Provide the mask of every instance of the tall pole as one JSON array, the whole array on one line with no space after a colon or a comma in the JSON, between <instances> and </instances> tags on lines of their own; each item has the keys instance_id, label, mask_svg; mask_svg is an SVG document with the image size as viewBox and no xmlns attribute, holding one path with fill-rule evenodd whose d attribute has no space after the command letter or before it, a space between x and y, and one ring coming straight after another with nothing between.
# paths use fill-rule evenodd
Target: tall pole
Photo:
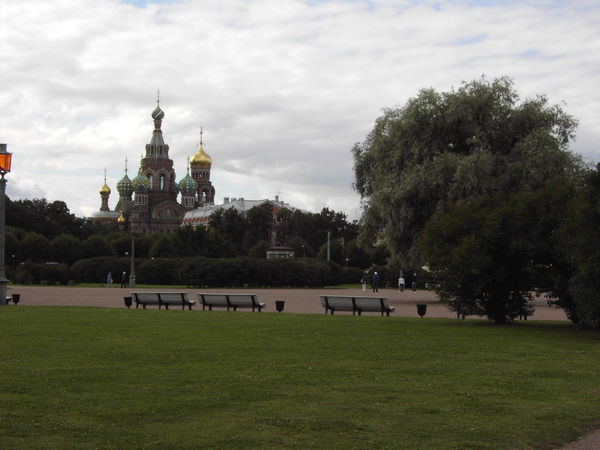
<instances>
[{"instance_id":1,"label":"tall pole","mask_svg":"<svg viewBox=\"0 0 600 450\"><path fill-rule=\"evenodd\" d=\"M327 260L330 261L330 233L328 230L327 235Z\"/></svg>"},{"instance_id":2,"label":"tall pole","mask_svg":"<svg viewBox=\"0 0 600 450\"><path fill-rule=\"evenodd\" d=\"M135 239L136 238L132 237L131 242L131 257L130 276L130 280L129 287L131 288L135 287Z\"/></svg>"},{"instance_id":3,"label":"tall pole","mask_svg":"<svg viewBox=\"0 0 600 450\"><path fill-rule=\"evenodd\" d=\"M7 284L9 280L5 276L5 193L7 180L5 178L5 174L2 171L0 181L0 305L7 305Z\"/></svg>"},{"instance_id":4,"label":"tall pole","mask_svg":"<svg viewBox=\"0 0 600 450\"><path fill-rule=\"evenodd\" d=\"M7 286L8 280L5 275L5 199L6 183L5 174L11 171L12 154L7 152L7 144L3 143L0 146L0 210L0 305L7 305Z\"/></svg>"}]
</instances>

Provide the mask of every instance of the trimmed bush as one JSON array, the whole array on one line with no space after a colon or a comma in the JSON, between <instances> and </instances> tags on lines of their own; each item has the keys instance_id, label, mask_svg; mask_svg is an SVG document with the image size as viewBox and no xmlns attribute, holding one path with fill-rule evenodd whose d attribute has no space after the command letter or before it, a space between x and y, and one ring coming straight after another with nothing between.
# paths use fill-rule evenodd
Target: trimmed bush
<instances>
[{"instance_id":1,"label":"trimmed bush","mask_svg":"<svg viewBox=\"0 0 600 450\"><path fill-rule=\"evenodd\" d=\"M108 272L112 272L113 276L113 283L119 283L121 273L125 272L129 274L130 262L130 258L118 258L107 256L102 257L98 257L77 261L72 267L72 273L79 273L80 282L87 283L96 283L105 284ZM143 260L136 260L141 267Z\"/></svg>"}]
</instances>

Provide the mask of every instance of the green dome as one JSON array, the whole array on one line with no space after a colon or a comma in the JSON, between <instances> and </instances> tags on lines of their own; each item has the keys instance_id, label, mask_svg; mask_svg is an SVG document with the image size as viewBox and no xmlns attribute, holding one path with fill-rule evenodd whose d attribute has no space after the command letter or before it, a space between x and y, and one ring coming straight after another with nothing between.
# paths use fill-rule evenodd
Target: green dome
<instances>
[{"instance_id":1,"label":"green dome","mask_svg":"<svg viewBox=\"0 0 600 450\"><path fill-rule=\"evenodd\" d=\"M134 179L132 183L135 191L145 191L149 190L150 186L150 181L140 170L140 172Z\"/></svg>"},{"instance_id":2,"label":"green dome","mask_svg":"<svg viewBox=\"0 0 600 450\"><path fill-rule=\"evenodd\" d=\"M127 197L131 196L131 195L134 190L134 186L132 181L126 173L125 175L117 184L117 189L119 193L122 197Z\"/></svg>"},{"instance_id":3,"label":"green dome","mask_svg":"<svg viewBox=\"0 0 600 450\"><path fill-rule=\"evenodd\" d=\"M158 105L154 111L153 111L151 115L154 120L161 120L163 119L165 115L161 108Z\"/></svg>"},{"instance_id":4,"label":"green dome","mask_svg":"<svg viewBox=\"0 0 600 450\"><path fill-rule=\"evenodd\" d=\"M189 170L188 172L184 178L179 182L179 186L181 193L185 194L194 192L197 190L198 186L197 182L189 176Z\"/></svg>"}]
</instances>

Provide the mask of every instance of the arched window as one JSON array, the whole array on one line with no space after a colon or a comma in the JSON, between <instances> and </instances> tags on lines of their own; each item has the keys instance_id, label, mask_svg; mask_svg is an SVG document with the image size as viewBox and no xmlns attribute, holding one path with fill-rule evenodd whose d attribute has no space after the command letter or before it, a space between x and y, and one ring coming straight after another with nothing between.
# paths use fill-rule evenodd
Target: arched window
<instances>
[{"instance_id":1,"label":"arched window","mask_svg":"<svg viewBox=\"0 0 600 450\"><path fill-rule=\"evenodd\" d=\"M153 179L152 174L148 174L147 177L149 181L149 189L152 190L153 188Z\"/></svg>"},{"instance_id":2,"label":"arched window","mask_svg":"<svg viewBox=\"0 0 600 450\"><path fill-rule=\"evenodd\" d=\"M160 191L164 191L165 189L165 175L161 173L159 181L160 179L159 185L160 183L159 189Z\"/></svg>"}]
</instances>

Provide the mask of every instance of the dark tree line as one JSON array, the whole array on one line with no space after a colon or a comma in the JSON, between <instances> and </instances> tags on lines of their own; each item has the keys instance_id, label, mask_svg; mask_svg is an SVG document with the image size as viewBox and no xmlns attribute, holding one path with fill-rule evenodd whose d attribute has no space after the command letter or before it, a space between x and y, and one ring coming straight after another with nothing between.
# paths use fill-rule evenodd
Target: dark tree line
<instances>
[{"instance_id":1,"label":"dark tree line","mask_svg":"<svg viewBox=\"0 0 600 450\"><path fill-rule=\"evenodd\" d=\"M6 258L9 276L15 279L15 270L24 262L39 263L54 262L71 266L77 261L99 257L125 258L129 253L134 238L136 258L186 258L193 257L216 258L232 258L246 256L265 259L269 242L273 216L271 212L259 207L252 208L246 215L233 209L219 209L211 217L208 227L180 227L174 233L149 235L111 231L94 221L75 217L64 202L58 201L50 203L43 199L11 201L7 197ZM374 263L383 264L386 258L380 251L359 248L356 243L358 227L356 222L348 222L345 214L325 208L318 214L304 213L283 208L276 216L278 242L294 249L296 258L326 258L327 239L329 238L331 260L342 266L366 268Z\"/></svg>"}]
</instances>

